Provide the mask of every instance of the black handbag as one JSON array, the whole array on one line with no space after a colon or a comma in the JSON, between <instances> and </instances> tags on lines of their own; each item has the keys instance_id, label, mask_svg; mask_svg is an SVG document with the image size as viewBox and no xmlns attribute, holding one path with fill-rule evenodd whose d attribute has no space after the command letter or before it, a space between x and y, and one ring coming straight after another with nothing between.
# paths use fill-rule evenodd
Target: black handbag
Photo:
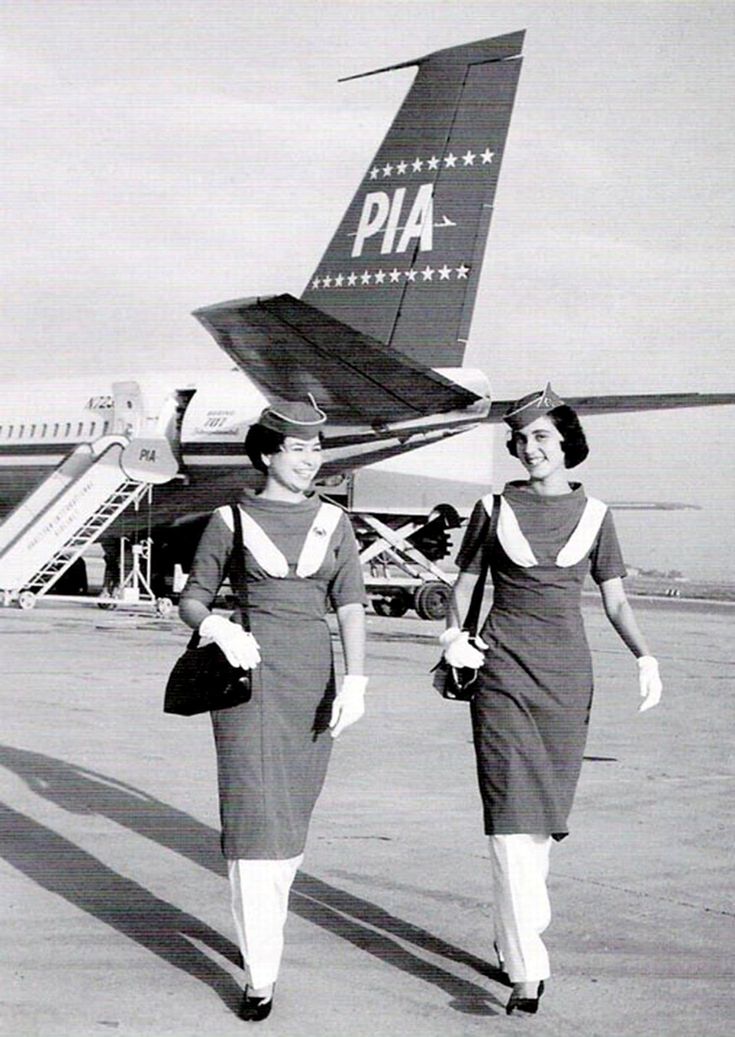
<instances>
[{"instance_id":1,"label":"black handbag","mask_svg":"<svg viewBox=\"0 0 735 1037\"><path fill-rule=\"evenodd\" d=\"M455 667L448 664L443 656L431 671L433 675L433 687L443 698L453 701L471 701L475 693L478 670L470 667ZM483 547L481 569L475 584L463 630L468 631L470 643L476 636L489 565L490 547L494 514L491 518L488 539ZM495 513L496 498L494 498L493 513Z\"/></svg>"},{"instance_id":2,"label":"black handbag","mask_svg":"<svg viewBox=\"0 0 735 1037\"><path fill-rule=\"evenodd\" d=\"M199 633L194 632L186 650L173 667L166 684L163 711L167 713L190 716L214 710L226 709L249 701L252 693L252 671L230 665L220 648L214 643L199 648ZM230 581L237 600L240 622L245 630L249 630L247 588L240 508L233 504L234 539L230 565Z\"/></svg>"}]
</instances>

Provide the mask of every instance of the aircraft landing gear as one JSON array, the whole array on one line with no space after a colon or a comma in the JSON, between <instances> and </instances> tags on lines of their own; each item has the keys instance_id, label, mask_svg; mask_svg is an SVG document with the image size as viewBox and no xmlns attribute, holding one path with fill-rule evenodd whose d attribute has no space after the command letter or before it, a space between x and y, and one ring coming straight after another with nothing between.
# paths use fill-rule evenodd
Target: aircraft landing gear
<instances>
[{"instance_id":1,"label":"aircraft landing gear","mask_svg":"<svg viewBox=\"0 0 735 1037\"><path fill-rule=\"evenodd\" d=\"M439 620L445 618L451 595L451 586L438 581L430 581L418 587L414 594L414 607L420 618L427 620Z\"/></svg>"},{"instance_id":2,"label":"aircraft landing gear","mask_svg":"<svg viewBox=\"0 0 735 1037\"><path fill-rule=\"evenodd\" d=\"M371 603L376 614L380 616L391 617L400 617L404 615L411 606L412 600L409 594L405 591L398 591L396 593L384 596L371 598Z\"/></svg>"},{"instance_id":3,"label":"aircraft landing gear","mask_svg":"<svg viewBox=\"0 0 735 1037\"><path fill-rule=\"evenodd\" d=\"M453 578L442 570L434 561L450 552L448 531L462 525L456 510L448 505L438 505L425 522L409 522L397 529L393 529L374 515L364 513L354 516L362 548L360 554L361 562L366 568L366 585L376 615L391 617L400 617L413 607L420 618L427 620L439 620L445 617L452 590Z\"/></svg>"}]
</instances>

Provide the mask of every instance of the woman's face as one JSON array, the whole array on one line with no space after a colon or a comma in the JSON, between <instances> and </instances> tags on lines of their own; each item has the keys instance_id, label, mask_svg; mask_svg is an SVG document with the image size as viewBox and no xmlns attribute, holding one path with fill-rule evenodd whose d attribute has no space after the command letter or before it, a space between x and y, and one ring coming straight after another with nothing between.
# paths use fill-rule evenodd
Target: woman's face
<instances>
[{"instance_id":1,"label":"woman's face","mask_svg":"<svg viewBox=\"0 0 735 1037\"><path fill-rule=\"evenodd\" d=\"M565 460L562 445L562 437L551 419L543 416L513 433L517 456L528 473L530 480L545 480L565 467Z\"/></svg>"},{"instance_id":2,"label":"woman's face","mask_svg":"<svg viewBox=\"0 0 735 1037\"><path fill-rule=\"evenodd\" d=\"M300 495L308 490L322 463L322 448L319 436L306 440L287 436L279 451L269 456L264 455L263 460L268 470L268 478L274 480L282 487Z\"/></svg>"}]
</instances>

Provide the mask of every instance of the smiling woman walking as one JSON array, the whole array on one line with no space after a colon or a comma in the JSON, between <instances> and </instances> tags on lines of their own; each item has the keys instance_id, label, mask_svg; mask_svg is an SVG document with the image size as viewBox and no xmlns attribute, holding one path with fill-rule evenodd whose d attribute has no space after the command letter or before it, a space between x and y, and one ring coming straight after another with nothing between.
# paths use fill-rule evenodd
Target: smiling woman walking
<instances>
[{"instance_id":1,"label":"smiling woman walking","mask_svg":"<svg viewBox=\"0 0 735 1037\"><path fill-rule=\"evenodd\" d=\"M321 431L327 416L312 404L285 403L266 409L248 432L244 446L253 465L266 476L260 493L245 492L240 501L251 634L240 625L210 611L228 567L233 545L233 523L229 507L216 510L203 534L179 608L183 621L219 645L231 664L252 670L252 700L241 705L211 713L216 747L223 853L227 860L235 924L248 980L239 1010L242 1020L260 1022L270 1014L281 958L290 887L302 860L311 815L325 778L332 740L364 714L365 593L355 537L347 513L310 491L321 464ZM335 610L345 658L346 674L336 692L330 632L325 617L329 603Z\"/></svg>"},{"instance_id":2,"label":"smiling woman walking","mask_svg":"<svg viewBox=\"0 0 735 1037\"><path fill-rule=\"evenodd\" d=\"M581 588L588 572L599 586L606 615L623 641L637 658L642 711L656 705L662 692L657 665L638 627L622 586L625 569L610 512L602 502L586 496L581 484L568 482L566 470L582 463L589 451L578 417L549 387L524 397L510 407L504 418L511 430L507 448L526 469L528 480L509 483L499 497L487 496L476 504L457 561L459 573L448 615L448 627L440 638L446 660L451 666L480 668L471 708L477 769L492 867L496 951L514 989L505 1010L535 1013L551 970L541 935L551 920L546 885L551 843L568 835L568 819L581 768L592 700L592 666L580 609ZM461 625L484 557L488 559L494 587L494 602L474 647Z\"/></svg>"}]
</instances>

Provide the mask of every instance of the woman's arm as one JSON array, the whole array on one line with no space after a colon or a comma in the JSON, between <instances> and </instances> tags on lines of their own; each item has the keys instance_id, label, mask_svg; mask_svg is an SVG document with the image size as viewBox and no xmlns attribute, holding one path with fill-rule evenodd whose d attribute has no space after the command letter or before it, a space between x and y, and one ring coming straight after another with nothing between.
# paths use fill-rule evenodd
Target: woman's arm
<instances>
[{"instance_id":1,"label":"woman's arm","mask_svg":"<svg viewBox=\"0 0 735 1037\"><path fill-rule=\"evenodd\" d=\"M465 571L460 571L453 587L447 611L446 622L447 628L456 627L461 628L468 612L474 586L479 575Z\"/></svg>"},{"instance_id":2,"label":"woman's arm","mask_svg":"<svg viewBox=\"0 0 735 1037\"><path fill-rule=\"evenodd\" d=\"M640 695L642 700L639 711L643 712L658 704L662 693L662 688L657 660L651 655L646 642L639 628L623 588L621 578L614 578L600 583L600 590L606 615L611 624L638 661Z\"/></svg>"},{"instance_id":3,"label":"woman's arm","mask_svg":"<svg viewBox=\"0 0 735 1037\"><path fill-rule=\"evenodd\" d=\"M345 729L353 724L363 716L365 709L364 699L368 678L364 676L365 662L365 623L364 608L361 603L350 603L337 607L336 612L345 662L345 675L339 690L334 700L329 725L332 737L337 738Z\"/></svg>"},{"instance_id":4,"label":"woman's arm","mask_svg":"<svg viewBox=\"0 0 735 1037\"><path fill-rule=\"evenodd\" d=\"M179 616L184 623L191 628L197 630L202 622L210 615L210 611L200 600L193 598L182 597L179 606Z\"/></svg>"},{"instance_id":5,"label":"woman's arm","mask_svg":"<svg viewBox=\"0 0 735 1037\"><path fill-rule=\"evenodd\" d=\"M232 545L232 534L218 513L214 513L199 542L188 581L180 600L179 616L186 625L197 631L205 642L210 639L221 649L231 666L250 669L260 664L260 654L257 642L251 633L245 631L242 626L210 611L223 578Z\"/></svg>"},{"instance_id":6,"label":"woman's arm","mask_svg":"<svg viewBox=\"0 0 735 1037\"><path fill-rule=\"evenodd\" d=\"M336 613L344 657L346 674L362 676L365 672L365 655L366 629L364 607L359 603L350 603L337 608Z\"/></svg>"},{"instance_id":7,"label":"woman's arm","mask_svg":"<svg viewBox=\"0 0 735 1037\"><path fill-rule=\"evenodd\" d=\"M621 577L603 581L599 586L605 612L609 621L620 637L630 650L638 658L651 655L650 651L643 635L639 628L632 609L627 599Z\"/></svg>"}]
</instances>

